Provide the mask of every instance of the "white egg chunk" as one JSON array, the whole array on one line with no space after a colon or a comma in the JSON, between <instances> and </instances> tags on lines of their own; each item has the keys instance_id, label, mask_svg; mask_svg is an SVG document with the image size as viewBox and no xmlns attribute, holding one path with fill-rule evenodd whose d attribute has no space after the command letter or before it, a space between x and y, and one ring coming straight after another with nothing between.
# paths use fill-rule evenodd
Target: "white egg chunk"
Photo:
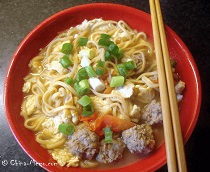
<instances>
[{"instance_id":1,"label":"white egg chunk","mask_svg":"<svg viewBox=\"0 0 210 172\"><path fill-rule=\"evenodd\" d=\"M63 68L61 64L60 65L59 61L54 61L56 60L53 61L50 63L46 65L47 70L54 70L61 74L66 73L64 72L69 71L67 69Z\"/></svg>"},{"instance_id":2,"label":"white egg chunk","mask_svg":"<svg viewBox=\"0 0 210 172\"><path fill-rule=\"evenodd\" d=\"M177 96L177 102L181 102L183 98L183 95L179 94L177 94L176 98Z\"/></svg>"},{"instance_id":3,"label":"white egg chunk","mask_svg":"<svg viewBox=\"0 0 210 172\"><path fill-rule=\"evenodd\" d=\"M185 88L185 83L184 82L180 80L175 86L175 91L177 94L181 94Z\"/></svg>"},{"instance_id":4,"label":"white egg chunk","mask_svg":"<svg viewBox=\"0 0 210 172\"><path fill-rule=\"evenodd\" d=\"M55 116L53 119L55 128L57 130L60 124L64 123L63 122L62 118L58 115L59 116Z\"/></svg>"},{"instance_id":5,"label":"white egg chunk","mask_svg":"<svg viewBox=\"0 0 210 172\"><path fill-rule=\"evenodd\" d=\"M98 78L94 77L90 78L89 77L88 81L92 89L93 89L98 92L102 92L105 88L105 84Z\"/></svg>"},{"instance_id":6,"label":"white egg chunk","mask_svg":"<svg viewBox=\"0 0 210 172\"><path fill-rule=\"evenodd\" d=\"M30 91L31 87L31 82L28 82L24 83L22 90L24 93L28 93Z\"/></svg>"},{"instance_id":7,"label":"white egg chunk","mask_svg":"<svg viewBox=\"0 0 210 172\"><path fill-rule=\"evenodd\" d=\"M61 52L63 44L67 43L71 43L68 41L64 41L63 43L59 42L57 43L53 46L53 50L51 51L56 52Z\"/></svg>"},{"instance_id":8,"label":"white egg chunk","mask_svg":"<svg viewBox=\"0 0 210 172\"><path fill-rule=\"evenodd\" d=\"M130 98L133 94L134 84L129 82L126 82L124 86L114 88L116 89L111 92L114 93L119 94L123 97L126 98Z\"/></svg>"},{"instance_id":9,"label":"white egg chunk","mask_svg":"<svg viewBox=\"0 0 210 172\"><path fill-rule=\"evenodd\" d=\"M35 95L29 95L27 98L25 106L26 106L26 111L28 115L28 116L32 114L34 111L35 113L36 107L36 99Z\"/></svg>"}]
</instances>

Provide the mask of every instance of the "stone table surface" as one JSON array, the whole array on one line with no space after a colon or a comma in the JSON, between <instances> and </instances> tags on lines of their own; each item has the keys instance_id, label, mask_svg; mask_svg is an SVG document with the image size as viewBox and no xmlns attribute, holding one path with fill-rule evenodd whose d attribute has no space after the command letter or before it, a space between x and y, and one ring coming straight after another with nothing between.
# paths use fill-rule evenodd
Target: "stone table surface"
<instances>
[{"instance_id":1,"label":"stone table surface","mask_svg":"<svg viewBox=\"0 0 210 172\"><path fill-rule=\"evenodd\" d=\"M32 171L36 172L45 170L38 166L32 165L27 166L15 165L14 161L25 162L29 162L31 159L22 149L16 140L11 131L7 122L4 110L3 100L4 80L10 60L14 52L21 41L34 27L48 17L55 13L67 8L86 3L101 2L109 2L122 4L136 8L149 13L149 4L148 0L65 0L10 0L0 0L0 84L0 155L0 171L3 172L19 171L24 172ZM185 147L187 163L189 172L206 171L210 171L209 161L210 149L210 90L209 80L210 76L210 2L206 0L161 0L161 5L165 23L175 31L180 36L191 52L197 65L201 78L203 95L200 113L195 129L186 144ZM157 171L167 171L166 165L161 168ZM10 164L4 166L5 159Z\"/></svg>"}]
</instances>

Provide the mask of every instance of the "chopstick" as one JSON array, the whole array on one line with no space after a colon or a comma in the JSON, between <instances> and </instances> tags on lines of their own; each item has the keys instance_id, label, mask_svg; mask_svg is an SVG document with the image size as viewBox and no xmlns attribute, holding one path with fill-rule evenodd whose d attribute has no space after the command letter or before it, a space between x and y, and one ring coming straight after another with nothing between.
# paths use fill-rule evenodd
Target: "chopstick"
<instances>
[{"instance_id":1,"label":"chopstick","mask_svg":"<svg viewBox=\"0 0 210 172\"><path fill-rule=\"evenodd\" d=\"M156 57L158 74L160 94L161 104L162 108L163 120L164 132L166 149L167 161L168 171L180 171L184 172L187 171L185 155L184 147L181 128L180 123L178 106L176 96L174 85L173 77L170 62L169 53L166 38L162 16L159 0L149 0L150 6L153 32Z\"/></svg>"}]
</instances>

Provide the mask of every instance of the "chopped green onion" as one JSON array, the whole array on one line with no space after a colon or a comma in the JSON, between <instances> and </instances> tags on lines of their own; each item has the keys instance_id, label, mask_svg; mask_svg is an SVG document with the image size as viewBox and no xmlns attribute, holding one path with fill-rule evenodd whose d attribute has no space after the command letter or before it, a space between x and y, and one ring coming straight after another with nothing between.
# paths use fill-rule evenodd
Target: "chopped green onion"
<instances>
[{"instance_id":1,"label":"chopped green onion","mask_svg":"<svg viewBox=\"0 0 210 172\"><path fill-rule=\"evenodd\" d=\"M136 68L137 67L136 64L133 60L129 60L131 61L127 61L125 64L125 65L128 70L132 70Z\"/></svg>"},{"instance_id":2,"label":"chopped green onion","mask_svg":"<svg viewBox=\"0 0 210 172\"><path fill-rule=\"evenodd\" d=\"M117 67L117 69L120 75L125 76L127 75L128 71L125 65L123 64L118 64Z\"/></svg>"},{"instance_id":3,"label":"chopped green onion","mask_svg":"<svg viewBox=\"0 0 210 172\"><path fill-rule=\"evenodd\" d=\"M118 59L122 58L123 54L123 51L120 49L119 48L116 44L112 43L113 44L110 44L107 50L110 52L112 53L110 54L112 54L118 58Z\"/></svg>"},{"instance_id":4,"label":"chopped green onion","mask_svg":"<svg viewBox=\"0 0 210 172\"><path fill-rule=\"evenodd\" d=\"M108 39L101 38L100 40L99 38L98 44L102 46L106 46L107 47L113 43L113 41L111 41Z\"/></svg>"},{"instance_id":5,"label":"chopped green onion","mask_svg":"<svg viewBox=\"0 0 210 172\"><path fill-rule=\"evenodd\" d=\"M89 116L93 114L94 112L94 108L90 105L88 105L84 107L83 108L82 116Z\"/></svg>"},{"instance_id":6,"label":"chopped green onion","mask_svg":"<svg viewBox=\"0 0 210 172\"><path fill-rule=\"evenodd\" d=\"M92 102L92 100L89 96L85 95L83 97L78 100L78 103L82 105L84 107L88 105Z\"/></svg>"},{"instance_id":7,"label":"chopped green onion","mask_svg":"<svg viewBox=\"0 0 210 172\"><path fill-rule=\"evenodd\" d=\"M77 82L74 84L74 88L79 95L81 96L90 92L90 87L89 83L87 79L84 79L79 82Z\"/></svg>"},{"instance_id":8,"label":"chopped green onion","mask_svg":"<svg viewBox=\"0 0 210 172\"><path fill-rule=\"evenodd\" d=\"M68 55L72 52L73 46L71 43L64 43L62 47L62 48L61 52Z\"/></svg>"},{"instance_id":9,"label":"chopped green onion","mask_svg":"<svg viewBox=\"0 0 210 172\"><path fill-rule=\"evenodd\" d=\"M106 34L102 34L101 33L100 38L105 39L110 39L111 37L111 35Z\"/></svg>"},{"instance_id":10,"label":"chopped green onion","mask_svg":"<svg viewBox=\"0 0 210 172\"><path fill-rule=\"evenodd\" d=\"M112 58L112 56L110 52L111 51L106 50L105 53L105 61L107 61Z\"/></svg>"},{"instance_id":11,"label":"chopped green onion","mask_svg":"<svg viewBox=\"0 0 210 172\"><path fill-rule=\"evenodd\" d=\"M123 76L114 76L111 78L110 87L116 87L123 86L125 79Z\"/></svg>"},{"instance_id":12,"label":"chopped green onion","mask_svg":"<svg viewBox=\"0 0 210 172\"><path fill-rule=\"evenodd\" d=\"M107 143L112 143L113 139L112 141L112 132L110 128L111 127L105 127L107 128L103 128L104 135L105 137L104 142Z\"/></svg>"},{"instance_id":13,"label":"chopped green onion","mask_svg":"<svg viewBox=\"0 0 210 172\"><path fill-rule=\"evenodd\" d=\"M76 77L76 81L80 81L84 79L87 79L88 78L88 74L85 67L82 67L82 68L78 70Z\"/></svg>"},{"instance_id":14,"label":"chopped green onion","mask_svg":"<svg viewBox=\"0 0 210 172\"><path fill-rule=\"evenodd\" d=\"M60 130L58 131L66 135L72 135L74 132L74 125L70 124L60 124L58 128Z\"/></svg>"},{"instance_id":15,"label":"chopped green onion","mask_svg":"<svg viewBox=\"0 0 210 172\"><path fill-rule=\"evenodd\" d=\"M88 42L88 38L79 38L78 43L79 46L86 46L87 42Z\"/></svg>"},{"instance_id":16,"label":"chopped green onion","mask_svg":"<svg viewBox=\"0 0 210 172\"><path fill-rule=\"evenodd\" d=\"M115 44L113 43L109 45L108 50L109 51L114 55L116 56L118 54L119 50L119 47Z\"/></svg>"},{"instance_id":17,"label":"chopped green onion","mask_svg":"<svg viewBox=\"0 0 210 172\"><path fill-rule=\"evenodd\" d=\"M86 69L86 71L89 77L91 78L96 76L97 75L95 71L92 66L91 67L90 65L85 67Z\"/></svg>"},{"instance_id":18,"label":"chopped green onion","mask_svg":"<svg viewBox=\"0 0 210 172\"><path fill-rule=\"evenodd\" d=\"M71 85L75 82L74 81L72 78L68 77L63 81L66 83L70 85Z\"/></svg>"},{"instance_id":19,"label":"chopped green onion","mask_svg":"<svg viewBox=\"0 0 210 172\"><path fill-rule=\"evenodd\" d=\"M65 68L66 68L72 65L72 64L71 60L70 60L68 55L64 55L60 60L59 63Z\"/></svg>"},{"instance_id":20,"label":"chopped green onion","mask_svg":"<svg viewBox=\"0 0 210 172\"><path fill-rule=\"evenodd\" d=\"M96 67L96 74L100 76L101 74L102 76L105 72L105 61L101 61L101 60L97 62Z\"/></svg>"},{"instance_id":21,"label":"chopped green onion","mask_svg":"<svg viewBox=\"0 0 210 172\"><path fill-rule=\"evenodd\" d=\"M119 49L118 53L116 55L117 58L120 59L123 57L123 53L122 49Z\"/></svg>"}]
</instances>

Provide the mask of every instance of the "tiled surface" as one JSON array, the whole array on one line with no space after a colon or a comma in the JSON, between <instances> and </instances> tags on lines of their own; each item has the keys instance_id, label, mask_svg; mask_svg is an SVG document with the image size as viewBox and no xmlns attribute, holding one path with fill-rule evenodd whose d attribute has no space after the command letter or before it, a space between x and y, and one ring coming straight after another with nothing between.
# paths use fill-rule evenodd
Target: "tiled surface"
<instances>
[{"instance_id":1,"label":"tiled surface","mask_svg":"<svg viewBox=\"0 0 210 172\"><path fill-rule=\"evenodd\" d=\"M99 2L109 2L118 3L134 7L149 13L149 4L147 0L143 0L139 1L135 0L111 0L107 1L91 0L29 0L16 0L10 1L0 0L0 84L0 155L0 172L19 171L23 172L34 171L45 171L41 167L34 165L23 166L18 162L30 162L31 160L29 156L23 151L15 139L10 130L7 122L5 116L3 104L3 82L10 59L22 39L39 23L54 13L73 6L86 3ZM165 23L169 25L183 40L191 52L197 64L201 78L203 90L203 97L200 115L195 129L191 137L185 146L188 168L189 172L196 171L209 171L208 158L210 151L210 143L209 139L210 127L210 102L209 98L210 94L209 88L210 88L209 80L210 72L210 33L210 4L207 0L193 1L184 0L180 1L170 0L162 0L161 2L163 13ZM167 171L166 166L157 171ZM6 160L10 163L4 167L4 160Z\"/></svg>"}]
</instances>

